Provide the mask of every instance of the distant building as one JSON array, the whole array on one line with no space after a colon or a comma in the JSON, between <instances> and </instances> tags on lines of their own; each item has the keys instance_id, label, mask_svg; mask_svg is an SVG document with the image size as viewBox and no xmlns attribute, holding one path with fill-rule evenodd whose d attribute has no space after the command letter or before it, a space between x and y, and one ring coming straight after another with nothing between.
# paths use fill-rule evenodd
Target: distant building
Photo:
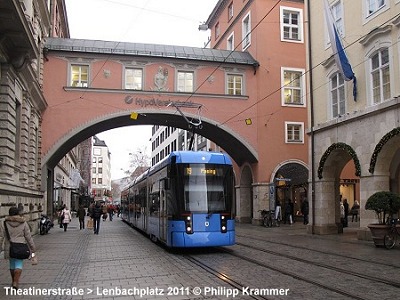
<instances>
[{"instance_id":1,"label":"distant building","mask_svg":"<svg viewBox=\"0 0 400 300\"><path fill-rule=\"evenodd\" d=\"M154 165L160 161L174 151L188 150L199 151L207 151L211 149L218 151L221 149L204 137L198 134L194 134L193 141L192 140L193 133L189 131L177 128L166 126L162 126L156 125L152 127L152 134L151 141L152 145L151 160L151 164Z\"/></svg>"},{"instance_id":2,"label":"distant building","mask_svg":"<svg viewBox=\"0 0 400 300\"><path fill-rule=\"evenodd\" d=\"M93 137L92 152L92 173L91 184L92 196L96 202L100 200L104 201L109 201L111 198L111 168L110 153L108 148L105 142L101 140L96 136Z\"/></svg>"}]
</instances>

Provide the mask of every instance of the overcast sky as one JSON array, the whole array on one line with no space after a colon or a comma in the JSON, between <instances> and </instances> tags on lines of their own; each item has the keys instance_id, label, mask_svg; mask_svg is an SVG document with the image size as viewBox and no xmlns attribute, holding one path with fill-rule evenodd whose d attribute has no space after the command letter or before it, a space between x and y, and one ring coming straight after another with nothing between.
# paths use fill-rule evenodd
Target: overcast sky
<instances>
[{"instance_id":1,"label":"overcast sky","mask_svg":"<svg viewBox=\"0 0 400 300\"><path fill-rule=\"evenodd\" d=\"M71 38L128 42L204 47L210 32L199 31L197 27L206 20L219 0L65 0ZM151 145L149 141L151 137L151 126L130 126L107 131L96 135L101 139L105 141L111 153L112 179L122 178L129 162L129 153L142 149L146 147L150 157ZM127 144L127 136L134 136L134 142Z\"/></svg>"}]
</instances>

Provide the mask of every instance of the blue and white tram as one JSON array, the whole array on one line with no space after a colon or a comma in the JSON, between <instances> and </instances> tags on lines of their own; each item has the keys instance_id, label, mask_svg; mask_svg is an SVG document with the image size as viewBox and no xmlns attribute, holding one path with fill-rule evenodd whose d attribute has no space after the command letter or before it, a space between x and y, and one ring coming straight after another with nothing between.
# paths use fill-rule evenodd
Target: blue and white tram
<instances>
[{"instance_id":1,"label":"blue and white tram","mask_svg":"<svg viewBox=\"0 0 400 300\"><path fill-rule=\"evenodd\" d=\"M227 155L217 152L209 152L177 151L171 153L162 161L149 169L139 177L121 193L121 199L122 217L126 222L148 234L153 241L157 240L170 247L200 247L223 246L235 244L235 224L233 215L234 183L232 162Z\"/></svg>"}]
</instances>

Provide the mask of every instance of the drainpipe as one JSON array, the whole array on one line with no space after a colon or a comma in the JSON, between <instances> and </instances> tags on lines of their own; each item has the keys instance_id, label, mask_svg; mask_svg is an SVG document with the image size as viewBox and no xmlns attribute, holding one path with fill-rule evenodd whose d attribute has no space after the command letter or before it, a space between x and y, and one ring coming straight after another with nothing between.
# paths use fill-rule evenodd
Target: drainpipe
<instances>
[{"instance_id":1,"label":"drainpipe","mask_svg":"<svg viewBox=\"0 0 400 300\"><path fill-rule=\"evenodd\" d=\"M308 48L308 52L309 68L308 66L309 73L310 105L310 125L311 131L310 129L311 145L311 192L312 214L312 222L311 233L315 235L315 210L316 212L315 205L315 163L314 154L315 148L314 143L315 145L314 128L314 112L313 89L313 79L312 81L313 75L312 68L311 41L311 37L310 4L310 0L307 0L307 14L308 20L307 24L308 26L308 42L307 44Z\"/></svg>"}]
</instances>

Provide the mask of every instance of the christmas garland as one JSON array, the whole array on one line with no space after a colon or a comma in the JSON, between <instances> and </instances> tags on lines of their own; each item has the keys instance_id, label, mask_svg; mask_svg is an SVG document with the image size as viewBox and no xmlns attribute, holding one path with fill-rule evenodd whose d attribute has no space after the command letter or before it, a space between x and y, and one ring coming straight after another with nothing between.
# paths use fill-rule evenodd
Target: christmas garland
<instances>
[{"instance_id":1,"label":"christmas garland","mask_svg":"<svg viewBox=\"0 0 400 300\"><path fill-rule=\"evenodd\" d=\"M331 153L333 151L337 149L340 149L345 151L350 155L354 162L355 168L355 175L357 176L361 176L361 168L359 160L355 151L348 145L344 143L338 142L340 143L335 143L330 146L325 152L321 158L318 169L318 178L321 179L323 178L322 174L324 166L325 163L328 157Z\"/></svg>"},{"instance_id":2,"label":"christmas garland","mask_svg":"<svg viewBox=\"0 0 400 300\"><path fill-rule=\"evenodd\" d=\"M392 138L399 134L400 132L400 127L398 127L392 130L383 137L376 146L372 155L370 163L369 171L372 175L374 173L375 167L377 160L377 158L384 145Z\"/></svg>"}]
</instances>

